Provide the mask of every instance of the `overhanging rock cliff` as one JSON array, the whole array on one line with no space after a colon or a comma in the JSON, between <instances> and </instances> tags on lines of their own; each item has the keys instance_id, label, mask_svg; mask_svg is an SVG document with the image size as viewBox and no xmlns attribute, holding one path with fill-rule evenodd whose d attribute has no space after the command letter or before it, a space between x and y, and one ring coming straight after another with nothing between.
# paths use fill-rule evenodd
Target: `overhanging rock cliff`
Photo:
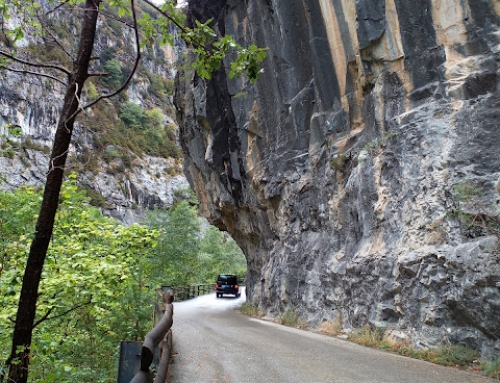
<instances>
[{"instance_id":1,"label":"overhanging rock cliff","mask_svg":"<svg viewBox=\"0 0 500 383\"><path fill-rule=\"evenodd\" d=\"M223 69L205 82L188 72L181 72L177 82L177 106L186 158L185 171L210 221L231 234L247 255L249 269L247 277L248 299L273 316L292 306L311 324L341 318L346 329L368 324L393 328L393 334L423 346L435 346L446 340L478 348L485 356L500 355L500 257L499 253L500 101L499 94L500 4L493 0L246 0L190 0L189 14L204 21L212 17L220 34L232 34L243 43L269 47L263 74L254 86L243 80L230 80Z\"/></svg>"}]
</instances>

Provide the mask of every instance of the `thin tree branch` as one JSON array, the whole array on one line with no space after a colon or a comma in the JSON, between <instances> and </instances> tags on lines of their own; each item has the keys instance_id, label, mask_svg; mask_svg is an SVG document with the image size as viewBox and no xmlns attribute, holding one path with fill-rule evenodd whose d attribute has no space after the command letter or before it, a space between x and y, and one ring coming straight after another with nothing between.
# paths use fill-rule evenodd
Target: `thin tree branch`
<instances>
[{"instance_id":1,"label":"thin tree branch","mask_svg":"<svg viewBox=\"0 0 500 383\"><path fill-rule=\"evenodd\" d=\"M180 29L181 33L181 37L182 35L183 34L187 34L189 33L188 28L181 24L166 12L162 11L158 6L149 0L143 0L146 4L150 6L169 20ZM203 44L202 44L198 41L191 38L190 43L192 45L195 47L200 48L204 48Z\"/></svg>"},{"instance_id":2,"label":"thin tree branch","mask_svg":"<svg viewBox=\"0 0 500 383\"><path fill-rule=\"evenodd\" d=\"M0 55L1 55L10 59L18 63L26 65L31 66L42 68L53 69L58 70L64 73L68 76L70 75L70 72L66 69L62 67L56 65L46 64L36 63L25 60L20 59L2 50L0 50Z\"/></svg>"},{"instance_id":3,"label":"thin tree branch","mask_svg":"<svg viewBox=\"0 0 500 383\"><path fill-rule=\"evenodd\" d=\"M37 322L36 323L33 327L33 328L38 324L44 321L53 310L56 307L52 306L44 316ZM62 292L62 289L61 291L57 291L53 294L51 298L54 299L56 298L58 294ZM39 297L42 294L38 294Z\"/></svg>"},{"instance_id":4,"label":"thin tree branch","mask_svg":"<svg viewBox=\"0 0 500 383\"><path fill-rule=\"evenodd\" d=\"M52 9L47 12L46 15L50 15L49 14L54 12L65 5L70 1L68 0L64 0L66 1L60 2L62 3L58 5Z\"/></svg>"},{"instance_id":5,"label":"thin tree branch","mask_svg":"<svg viewBox=\"0 0 500 383\"><path fill-rule=\"evenodd\" d=\"M136 49L137 55L135 60L134 65L128 77L119 89L112 93L108 95L104 95L99 97L95 100L80 108L75 112L75 116L83 110L91 107L96 104L100 101L104 99L108 99L113 97L122 92L130 83L137 70L141 58L140 45L140 40L138 28L137 17L134 0L131 0L131 7L133 19L134 23L133 26L135 37Z\"/></svg>"},{"instance_id":6,"label":"thin tree branch","mask_svg":"<svg viewBox=\"0 0 500 383\"><path fill-rule=\"evenodd\" d=\"M49 316L52 312L55 307L56 306L53 306L46 312L44 316L34 323L33 328L35 328L41 323L45 321L56 319L64 316L76 310L86 306L92 303L91 299L90 301L84 303L73 307L60 314L50 317Z\"/></svg>"},{"instance_id":7,"label":"thin tree branch","mask_svg":"<svg viewBox=\"0 0 500 383\"><path fill-rule=\"evenodd\" d=\"M169 20L181 30L182 32L187 33L187 31L186 27L179 23L171 16L166 12L162 11L157 5L152 2L148 0L143 0L144 2L161 14Z\"/></svg>"},{"instance_id":8,"label":"thin tree branch","mask_svg":"<svg viewBox=\"0 0 500 383\"><path fill-rule=\"evenodd\" d=\"M45 77L60 83L66 87L67 83L56 77L51 75L38 72L28 71L29 70L16 69L4 66L3 69L13 72L27 74L36 76Z\"/></svg>"},{"instance_id":9,"label":"thin tree branch","mask_svg":"<svg viewBox=\"0 0 500 383\"><path fill-rule=\"evenodd\" d=\"M70 59L72 61L74 60L70 53L59 43L58 39L54 37L54 36L50 30L44 25L40 17L37 14L37 16L40 21L40 23L45 32L49 35L55 43Z\"/></svg>"},{"instance_id":10,"label":"thin tree branch","mask_svg":"<svg viewBox=\"0 0 500 383\"><path fill-rule=\"evenodd\" d=\"M94 73L89 73L89 77L109 77L110 75L110 73L98 72Z\"/></svg>"},{"instance_id":11,"label":"thin tree branch","mask_svg":"<svg viewBox=\"0 0 500 383\"><path fill-rule=\"evenodd\" d=\"M118 18L114 16L113 15L106 12L101 11L101 15L103 15L105 17L110 18L127 26L130 28L134 28L134 26L130 24L125 21Z\"/></svg>"}]
</instances>

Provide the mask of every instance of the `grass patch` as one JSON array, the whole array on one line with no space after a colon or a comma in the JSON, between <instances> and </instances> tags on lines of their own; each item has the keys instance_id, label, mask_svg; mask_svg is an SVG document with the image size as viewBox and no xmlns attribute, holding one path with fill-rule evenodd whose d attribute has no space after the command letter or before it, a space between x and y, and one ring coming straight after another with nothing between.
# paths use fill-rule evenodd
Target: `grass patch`
<instances>
[{"instance_id":1,"label":"grass patch","mask_svg":"<svg viewBox=\"0 0 500 383\"><path fill-rule=\"evenodd\" d=\"M437 364L449 366L468 366L478 361L481 357L480 353L476 350L460 345L448 345L433 349L416 349L406 344L396 343L387 348L387 350L392 351L401 355L417 359L425 360Z\"/></svg>"},{"instance_id":2,"label":"grass patch","mask_svg":"<svg viewBox=\"0 0 500 383\"><path fill-rule=\"evenodd\" d=\"M23 141L21 145L23 149L30 149L34 150L39 151L47 155L50 155L50 151L51 151L50 147L36 142L31 139L31 137L26 137Z\"/></svg>"},{"instance_id":3,"label":"grass patch","mask_svg":"<svg viewBox=\"0 0 500 383\"><path fill-rule=\"evenodd\" d=\"M438 349L422 349L418 350L414 348L407 345L396 345L398 344L392 346L389 350L397 353L400 355L416 359L419 359L433 362L437 360L438 354Z\"/></svg>"},{"instance_id":4,"label":"grass patch","mask_svg":"<svg viewBox=\"0 0 500 383\"><path fill-rule=\"evenodd\" d=\"M484 372L489 376L500 381L500 358L498 358L491 361L489 361L483 364L481 364L481 366Z\"/></svg>"},{"instance_id":5,"label":"grass patch","mask_svg":"<svg viewBox=\"0 0 500 383\"><path fill-rule=\"evenodd\" d=\"M97 191L93 189L86 185L83 185L79 188L85 190L85 192L90 199L90 204L93 206L102 208L106 206L106 199Z\"/></svg>"},{"instance_id":6,"label":"grass patch","mask_svg":"<svg viewBox=\"0 0 500 383\"><path fill-rule=\"evenodd\" d=\"M259 317L262 316L262 315L257 306L246 302L242 304L241 308L241 312L246 315L255 317Z\"/></svg>"},{"instance_id":7,"label":"grass patch","mask_svg":"<svg viewBox=\"0 0 500 383\"><path fill-rule=\"evenodd\" d=\"M385 328L379 327L364 326L364 327L354 330L349 336L349 340L353 341L353 342L367 347L378 348L383 339L384 331L385 333Z\"/></svg>"},{"instance_id":8,"label":"grass patch","mask_svg":"<svg viewBox=\"0 0 500 383\"><path fill-rule=\"evenodd\" d=\"M287 308L283 315L279 317L279 323L283 325L292 326L296 326L298 322L299 317L294 308Z\"/></svg>"},{"instance_id":9,"label":"grass patch","mask_svg":"<svg viewBox=\"0 0 500 383\"><path fill-rule=\"evenodd\" d=\"M390 342L386 341L381 341L378 347L378 348L384 350L390 350L392 346Z\"/></svg>"},{"instance_id":10,"label":"grass patch","mask_svg":"<svg viewBox=\"0 0 500 383\"><path fill-rule=\"evenodd\" d=\"M479 351L460 345L444 345L435 349L416 349L405 342L395 342L385 338L384 337L385 328L367 326L354 330L349 336L349 340L355 343L368 347L376 348L396 353L404 356L427 361L440 365L453 366L460 366L464 367L473 365L478 362L481 358ZM500 358L491 362L484 362L480 364L480 368L486 372L489 376L500 380Z\"/></svg>"},{"instance_id":11,"label":"grass patch","mask_svg":"<svg viewBox=\"0 0 500 383\"><path fill-rule=\"evenodd\" d=\"M441 345L441 347L430 349L417 349L410 345L409 341L395 341L384 336L386 328L367 325L361 328L356 329L349 334L348 340L354 343L367 347L376 348L398 354L404 356L427 361L441 365L450 366L471 367L475 370L481 370L486 375L500 382L500 357L489 361L482 359L479 351L465 346L454 344ZM288 308L279 319L279 323L284 325L302 328L306 328L307 324L301 320L295 308ZM339 319L322 322L318 327L323 335L335 336L342 332L342 317L337 318Z\"/></svg>"},{"instance_id":12,"label":"grass patch","mask_svg":"<svg viewBox=\"0 0 500 383\"><path fill-rule=\"evenodd\" d=\"M285 310L285 311L283 315L279 317L279 323L286 326L302 328L307 328L307 323L303 320L302 320L294 307L290 307Z\"/></svg>"},{"instance_id":13,"label":"grass patch","mask_svg":"<svg viewBox=\"0 0 500 383\"><path fill-rule=\"evenodd\" d=\"M326 335L333 336L334 336L339 334L342 328L341 320L340 316L337 320L323 321L319 326L320 332Z\"/></svg>"},{"instance_id":14,"label":"grass patch","mask_svg":"<svg viewBox=\"0 0 500 383\"><path fill-rule=\"evenodd\" d=\"M476 350L460 345L451 345L447 346L444 346L438 349L438 353L436 363L450 365L467 366L480 359L481 357L480 353Z\"/></svg>"}]
</instances>

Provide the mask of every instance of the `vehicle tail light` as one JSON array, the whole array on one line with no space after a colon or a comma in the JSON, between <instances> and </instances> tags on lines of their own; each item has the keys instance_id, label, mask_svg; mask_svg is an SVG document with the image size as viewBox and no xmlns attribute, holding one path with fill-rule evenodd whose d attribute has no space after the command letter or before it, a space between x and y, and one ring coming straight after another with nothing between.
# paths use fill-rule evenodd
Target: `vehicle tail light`
<instances>
[{"instance_id":1,"label":"vehicle tail light","mask_svg":"<svg viewBox=\"0 0 500 383\"><path fill-rule=\"evenodd\" d=\"M235 288L238 288L238 285L236 283Z\"/></svg>"},{"instance_id":2,"label":"vehicle tail light","mask_svg":"<svg viewBox=\"0 0 500 383\"><path fill-rule=\"evenodd\" d=\"M215 286L216 290L219 286L217 283Z\"/></svg>"}]
</instances>

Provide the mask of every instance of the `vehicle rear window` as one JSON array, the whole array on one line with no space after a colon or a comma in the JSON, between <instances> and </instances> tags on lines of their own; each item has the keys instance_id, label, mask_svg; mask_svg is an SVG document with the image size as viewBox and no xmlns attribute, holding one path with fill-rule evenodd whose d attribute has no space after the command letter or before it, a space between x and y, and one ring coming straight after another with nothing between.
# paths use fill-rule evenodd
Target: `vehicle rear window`
<instances>
[{"instance_id":1,"label":"vehicle rear window","mask_svg":"<svg viewBox=\"0 0 500 383\"><path fill-rule=\"evenodd\" d=\"M237 283L237 279L235 275L219 275L218 280L218 282L224 282L236 284Z\"/></svg>"}]
</instances>

